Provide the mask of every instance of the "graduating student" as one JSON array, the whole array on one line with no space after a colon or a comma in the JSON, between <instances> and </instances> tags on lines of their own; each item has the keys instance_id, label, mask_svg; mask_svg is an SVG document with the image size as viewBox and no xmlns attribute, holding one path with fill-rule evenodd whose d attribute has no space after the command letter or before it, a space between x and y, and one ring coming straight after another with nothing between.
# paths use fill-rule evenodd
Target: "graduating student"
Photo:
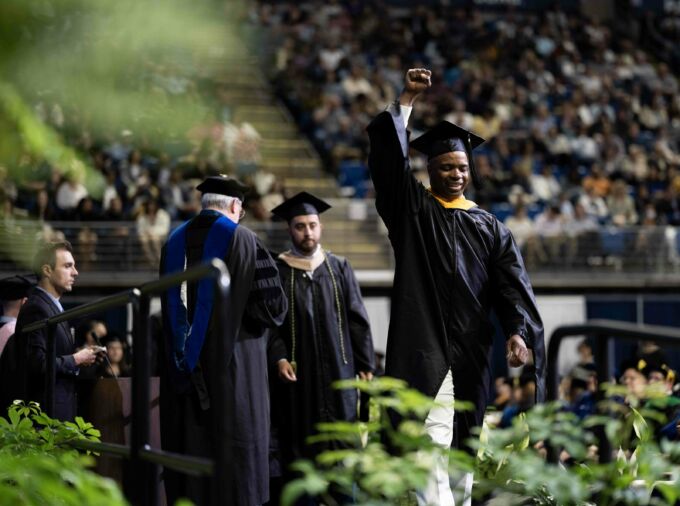
<instances>
[{"instance_id":1,"label":"graduating student","mask_svg":"<svg viewBox=\"0 0 680 506\"><path fill-rule=\"evenodd\" d=\"M262 504L269 500L268 467L270 416L266 352L269 329L281 324L287 311L287 303L274 261L253 232L238 223L243 215L243 203L246 187L234 179L217 176L209 177L196 187L202 194L202 212L172 232L163 248L160 275L178 272L217 257L224 259L231 275L229 321L223 334L216 333L212 281L207 279L169 290L162 298L162 304L165 342L161 343L165 359L161 374L161 423L163 448L175 452L207 457L212 456L215 445L226 445L231 459L229 466L228 496L224 498L224 504L250 506ZM203 480L167 470L163 473L169 504L181 497L188 497L197 504L208 504L208 495ZM228 399L216 399L212 390L218 382L228 382ZM218 402L227 402L227 419L216 420L214 405ZM226 356L217 356L216 349L220 339L227 339L231 353ZM211 439L211 429L216 424L223 435L217 442Z\"/></svg>"},{"instance_id":2,"label":"graduating student","mask_svg":"<svg viewBox=\"0 0 680 506\"><path fill-rule=\"evenodd\" d=\"M325 447L321 445L307 445L306 438L316 432L316 423L342 420L353 421L357 419L357 393L353 390L337 390L332 387L333 381L357 377L370 380L375 367L373 344L367 314L355 275L347 259L335 255L321 246L322 226L319 215L331 207L327 203L306 192L301 192L272 210L273 214L287 222L293 248L278 255L277 264L282 284L289 300L289 312L285 322L273 336L269 349L270 363L274 364L280 381L274 383L272 394L274 426L278 431L284 468L297 458L312 458Z\"/></svg>"},{"instance_id":3,"label":"graduating student","mask_svg":"<svg viewBox=\"0 0 680 506\"><path fill-rule=\"evenodd\" d=\"M386 360L386 375L403 379L428 396L447 403L454 399L472 402L476 408L473 412L456 413L457 444L463 444L474 426L481 424L489 390L491 345L494 332L489 313L495 309L507 339L507 354L510 365L517 366L527 363L532 348L536 370L537 397L541 400L545 386L543 328L527 273L519 251L508 229L493 216L465 198L464 193L470 181L476 181L471 151L484 140L450 123L444 121L411 143L411 147L427 155L431 187L426 188L410 174L406 126L415 98L430 86L430 70L416 69L407 71L404 88L397 102L375 118L368 128L370 143L369 165L376 192L376 207L388 230L396 262ZM447 447L454 443L454 413L451 407L431 410L426 422L427 431L437 444ZM454 504L445 461L434 472L427 488L419 493L420 504ZM468 497L472 479L468 476L466 491Z\"/></svg>"},{"instance_id":4,"label":"graduating student","mask_svg":"<svg viewBox=\"0 0 680 506\"><path fill-rule=\"evenodd\" d=\"M18 389L18 383L22 383L21 378L19 352L14 334L18 315L32 288L32 284L26 277L16 275L0 280L0 304L2 308L0 319L0 414L4 415L7 407L22 394Z\"/></svg>"},{"instance_id":5,"label":"graduating student","mask_svg":"<svg viewBox=\"0 0 680 506\"><path fill-rule=\"evenodd\" d=\"M2 312L0 315L0 355L1 355L8 340L14 333L16 325L17 317L22 306L26 301L32 285L27 279L21 276L11 276L0 280L0 306L2 306Z\"/></svg>"}]
</instances>

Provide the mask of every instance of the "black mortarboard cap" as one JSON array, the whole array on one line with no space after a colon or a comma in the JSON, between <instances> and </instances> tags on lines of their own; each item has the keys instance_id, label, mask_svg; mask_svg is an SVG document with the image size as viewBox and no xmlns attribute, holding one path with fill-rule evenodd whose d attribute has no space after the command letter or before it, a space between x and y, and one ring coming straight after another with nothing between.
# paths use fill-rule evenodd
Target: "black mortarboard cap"
<instances>
[{"instance_id":1,"label":"black mortarboard cap","mask_svg":"<svg viewBox=\"0 0 680 506\"><path fill-rule=\"evenodd\" d=\"M237 179L221 175L219 176L209 176L195 188L202 193L213 193L237 198L243 201L245 196L249 192L249 187L237 180Z\"/></svg>"},{"instance_id":2,"label":"black mortarboard cap","mask_svg":"<svg viewBox=\"0 0 680 506\"><path fill-rule=\"evenodd\" d=\"M4 300L8 301L17 300L27 297L29 292L33 286L30 280L22 276L16 275L0 280L0 300Z\"/></svg>"},{"instance_id":3,"label":"black mortarboard cap","mask_svg":"<svg viewBox=\"0 0 680 506\"><path fill-rule=\"evenodd\" d=\"M331 207L329 204L309 193L304 191L297 194L271 210L272 214L288 222L297 216L323 213Z\"/></svg>"},{"instance_id":4,"label":"black mortarboard cap","mask_svg":"<svg viewBox=\"0 0 680 506\"><path fill-rule=\"evenodd\" d=\"M641 359L640 362L645 362L644 373L648 377L652 372L660 372L667 379L671 374L674 379L676 373L665 363L653 360L649 361L645 361L644 359Z\"/></svg>"},{"instance_id":5,"label":"black mortarboard cap","mask_svg":"<svg viewBox=\"0 0 680 506\"><path fill-rule=\"evenodd\" d=\"M646 360L639 358L631 358L623 361L620 367L620 374L623 375L627 369L634 369L646 377L650 369L650 365Z\"/></svg>"},{"instance_id":6,"label":"black mortarboard cap","mask_svg":"<svg viewBox=\"0 0 680 506\"><path fill-rule=\"evenodd\" d=\"M476 188L480 188L481 182L476 172L472 155L472 151L484 142L484 139L459 126L447 121L442 121L410 143L410 147L426 155L429 160L446 153L458 151L466 152L468 158L472 181Z\"/></svg>"}]
</instances>

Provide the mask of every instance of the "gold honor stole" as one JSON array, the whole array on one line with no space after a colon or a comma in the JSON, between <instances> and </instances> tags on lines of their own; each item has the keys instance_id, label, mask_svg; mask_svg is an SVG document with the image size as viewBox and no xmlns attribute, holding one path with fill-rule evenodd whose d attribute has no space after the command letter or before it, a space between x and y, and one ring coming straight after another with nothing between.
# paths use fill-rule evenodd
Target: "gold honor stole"
<instances>
[{"instance_id":1,"label":"gold honor stole","mask_svg":"<svg viewBox=\"0 0 680 506\"><path fill-rule=\"evenodd\" d=\"M477 205L474 201L468 200L463 196L458 197L450 201L445 200L436 194L432 191L431 187L428 187L427 190L442 206L448 209L457 209L468 210Z\"/></svg>"}]
</instances>

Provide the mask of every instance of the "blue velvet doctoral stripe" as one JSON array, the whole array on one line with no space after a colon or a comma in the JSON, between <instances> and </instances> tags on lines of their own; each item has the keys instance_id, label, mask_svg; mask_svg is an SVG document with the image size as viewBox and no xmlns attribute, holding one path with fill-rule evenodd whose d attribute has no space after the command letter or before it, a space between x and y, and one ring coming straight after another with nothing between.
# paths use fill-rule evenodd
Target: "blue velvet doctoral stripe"
<instances>
[{"instance_id":1,"label":"blue velvet doctoral stripe","mask_svg":"<svg viewBox=\"0 0 680 506\"><path fill-rule=\"evenodd\" d=\"M181 286L176 286L167 291L167 300L168 320L171 326L172 338L173 362L178 371L187 373L193 371L200 355L210 321L214 299L214 282L212 278L205 278L198 283L197 296L192 325L189 324L187 309L181 299ZM224 259L236 229L238 225L222 214L211 226L205 239L201 261L206 262L216 258ZM187 222L175 229L170 236L166 248L164 271L167 274L183 271L185 267L186 249L186 232Z\"/></svg>"}]
</instances>

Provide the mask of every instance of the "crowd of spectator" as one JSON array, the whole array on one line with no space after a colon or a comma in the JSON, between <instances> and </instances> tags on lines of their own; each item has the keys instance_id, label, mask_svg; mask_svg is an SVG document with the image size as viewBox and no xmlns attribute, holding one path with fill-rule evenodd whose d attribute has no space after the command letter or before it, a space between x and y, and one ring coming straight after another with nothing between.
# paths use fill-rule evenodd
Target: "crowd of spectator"
<instances>
[{"instance_id":1,"label":"crowd of spectator","mask_svg":"<svg viewBox=\"0 0 680 506\"><path fill-rule=\"evenodd\" d=\"M294 2L261 0L253 16L271 38L274 49L274 84L298 121L342 181L359 163L366 179L367 123L397 96L406 68L425 67L433 70L433 87L416 107L410 121L413 137L445 118L488 139L476 152L477 168L485 180L484 189L469 196L502 219L514 214L511 224L523 242L534 245L529 254L540 261L559 251L565 257L579 249L571 238L604 224L616 227L680 225L680 98L677 75L667 63L655 59L655 54L642 50L638 39L649 31L614 32L616 24L608 25L572 12L553 10L540 13L465 10L434 2L431 6L407 7L367 1ZM666 36L677 43L677 15L659 22ZM424 160L414 162L414 170L424 169ZM666 239L675 250L675 235Z\"/></svg>"},{"instance_id":2,"label":"crowd of spectator","mask_svg":"<svg viewBox=\"0 0 680 506\"><path fill-rule=\"evenodd\" d=\"M652 341L639 341L634 352L618 364L611 378L598 377L598 369L590 341L584 338L578 345L576 362L560 381L558 398L564 411L572 413L581 421L590 416L605 413L613 417L628 418L642 414L652 437L658 440L665 439L676 441L680 438L680 384L666 352ZM495 379L495 397L492 408L487 415L487 423L493 427L508 428L519 414L531 409L535 404L536 385L532 368L526 366L519 376L513 377L500 376ZM568 462L571 455L562 450L561 461ZM623 447L614 450L630 452L631 448ZM592 451L597 454L598 448L593 447Z\"/></svg>"},{"instance_id":3,"label":"crowd of spectator","mask_svg":"<svg viewBox=\"0 0 680 506\"><path fill-rule=\"evenodd\" d=\"M293 2L261 0L253 5L251 20L263 28L274 51L273 80L276 89L333 172L359 196L370 196L365 127L371 118L395 98L407 67L424 66L433 69L433 87L415 109L410 125L414 137L444 117L488 139L476 152L476 166L485 181L483 189L468 196L507 223L531 264L570 263L586 258L595 263L608 261L610 246L597 245L603 225L616 228L641 227L615 244L615 249L643 258L656 255L679 264L677 233L665 225L680 226L680 96L675 68L640 48L653 44L678 42L677 16L626 21L629 34L621 34L621 22L607 25L572 12L553 10L539 13L457 9L440 5L406 7L365 0ZM102 194L90 195L80 175L26 156L19 163L20 182L9 181L6 168L0 166L0 209L6 222L19 215L38 219L43 237L57 238L64 233L51 227L53 221L108 222L137 221L137 228L111 227L107 232L121 249L128 240L137 240L149 265L157 263L159 248L173 221L185 220L199 209L195 181L209 174L231 173L247 180L254 190L248 204L251 219L269 220L269 210L283 200L282 183L261 168L260 135L249 123L232 124L229 109L217 104L215 118L189 131L183 148L165 151L150 147L143 134L128 129L99 140L78 120L82 115L43 96L33 107L37 116L60 132L102 176L105 182ZM82 264L94 263L101 240L93 228L83 225L72 239ZM171 93L194 93L210 87L182 76L183 87L172 86ZM414 171L427 184L424 160L415 158ZM154 86L168 87L164 80Z\"/></svg>"},{"instance_id":4,"label":"crowd of spectator","mask_svg":"<svg viewBox=\"0 0 680 506\"><path fill-rule=\"evenodd\" d=\"M121 254L118 259L130 258L125 254L133 240L139 244L148 267L157 268L161 249L173 222L189 219L200 210L200 194L194 187L207 175L225 173L236 175L252 187L247 204L254 219L263 220L269 219L268 209L283 199L282 186L274 176L261 168L259 150L259 135L251 124L236 125L227 120L211 122L195 128L187 134L185 154L172 156L166 152L144 147L144 141L127 128L112 140L99 143L92 141L86 129L69 123L69 114L56 104L48 109L60 111L57 116L44 116L45 104L41 102L36 105L36 114L53 127L63 133L79 151L103 182L103 190L91 196L83 181L85 174L35 160L27 155L20 161L19 178L10 178L6 168L0 165L0 215L9 232L22 229L15 223L22 218L29 218L39 225L38 239L53 240L68 239L74 243L80 267L86 271L96 261L98 248L107 248L109 254Z\"/></svg>"}]
</instances>

